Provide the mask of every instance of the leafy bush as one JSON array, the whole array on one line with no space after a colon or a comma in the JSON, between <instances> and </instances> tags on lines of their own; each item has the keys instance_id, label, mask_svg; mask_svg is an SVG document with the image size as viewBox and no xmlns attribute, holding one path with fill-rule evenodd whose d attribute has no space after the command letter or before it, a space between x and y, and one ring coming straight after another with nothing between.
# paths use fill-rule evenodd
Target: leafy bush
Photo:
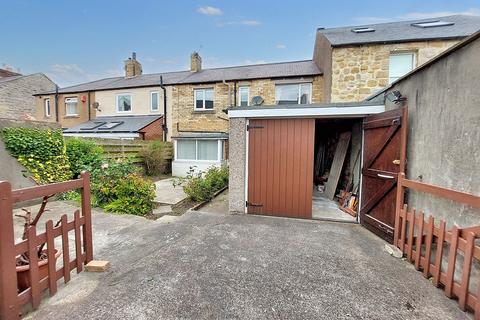
<instances>
[{"instance_id":1,"label":"leafy bush","mask_svg":"<svg viewBox=\"0 0 480 320\"><path fill-rule=\"evenodd\" d=\"M189 197L191 199L195 201L208 201L212 199L215 193L228 185L229 173L227 166L219 167L211 167L205 172L201 172L195 173L192 166L186 178L178 178L174 181L174 185L182 185L184 191Z\"/></svg>"},{"instance_id":2,"label":"leafy bush","mask_svg":"<svg viewBox=\"0 0 480 320\"><path fill-rule=\"evenodd\" d=\"M42 129L32 128L4 128L2 137L7 149L12 156L16 157L21 164L27 169L31 176L37 183L42 184L64 181L70 179L72 175L67 157L63 138L61 130Z\"/></svg>"},{"instance_id":3,"label":"leafy bush","mask_svg":"<svg viewBox=\"0 0 480 320\"><path fill-rule=\"evenodd\" d=\"M139 174L132 173L120 180L114 190L116 199L104 206L106 211L110 211L129 214L142 215L142 216L152 212L154 206L155 188L154 184L138 175Z\"/></svg>"},{"instance_id":4,"label":"leafy bush","mask_svg":"<svg viewBox=\"0 0 480 320\"><path fill-rule=\"evenodd\" d=\"M71 138L66 140L66 153L68 157L70 164L70 168L74 178L78 177L81 171L85 170L92 171L92 169L96 167L100 167L103 159L103 149L94 142L89 140L77 138Z\"/></svg>"},{"instance_id":5,"label":"leafy bush","mask_svg":"<svg viewBox=\"0 0 480 320\"><path fill-rule=\"evenodd\" d=\"M143 159L145 164L146 170L147 175L156 175L168 173L170 171L169 162L165 157L171 147L171 142L154 141L151 142L140 151L139 154Z\"/></svg>"}]
</instances>

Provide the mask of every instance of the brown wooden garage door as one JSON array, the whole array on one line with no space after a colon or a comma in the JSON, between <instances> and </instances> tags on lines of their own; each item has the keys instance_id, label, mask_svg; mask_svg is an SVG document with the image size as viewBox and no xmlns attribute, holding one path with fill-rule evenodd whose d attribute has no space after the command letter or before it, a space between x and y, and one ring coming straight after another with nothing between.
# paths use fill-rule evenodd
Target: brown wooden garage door
<instances>
[{"instance_id":1,"label":"brown wooden garage door","mask_svg":"<svg viewBox=\"0 0 480 320\"><path fill-rule=\"evenodd\" d=\"M312 218L312 202L315 119L272 119L270 120L250 120L248 129L249 133L248 144L248 194L247 213L300 218Z\"/></svg>"}]
</instances>

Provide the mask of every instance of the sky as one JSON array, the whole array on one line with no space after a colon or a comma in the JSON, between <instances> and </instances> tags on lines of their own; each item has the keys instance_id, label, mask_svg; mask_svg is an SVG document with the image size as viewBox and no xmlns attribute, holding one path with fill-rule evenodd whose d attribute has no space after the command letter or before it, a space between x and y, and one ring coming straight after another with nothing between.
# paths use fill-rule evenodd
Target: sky
<instances>
[{"instance_id":1,"label":"sky","mask_svg":"<svg viewBox=\"0 0 480 320\"><path fill-rule=\"evenodd\" d=\"M123 75L123 61L135 51L145 73L149 73L188 70L191 51L198 51L202 57L204 68L311 59L317 27L336 27L425 18L455 14L480 15L480 0L434 1L427 0L379 1L338 0L334 1L296 0L185 0L167 1L139 0L135 1L119 0L0 0L2 15L0 22L0 68L10 66L24 74L43 72L62 87L103 78Z\"/></svg>"}]
</instances>

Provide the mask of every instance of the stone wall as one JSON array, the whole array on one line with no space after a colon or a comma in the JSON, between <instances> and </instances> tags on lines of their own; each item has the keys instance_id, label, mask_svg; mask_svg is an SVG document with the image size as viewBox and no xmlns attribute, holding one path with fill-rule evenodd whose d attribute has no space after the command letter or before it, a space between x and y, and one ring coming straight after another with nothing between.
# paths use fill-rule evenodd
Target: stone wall
<instances>
[{"instance_id":1,"label":"stone wall","mask_svg":"<svg viewBox=\"0 0 480 320\"><path fill-rule=\"evenodd\" d=\"M16 78L18 77L12 77L12 80L6 81L8 77L0 84L0 117L19 120L24 118L25 114L27 114L36 117L36 98L32 94L53 90L55 89L55 83L43 74L39 73Z\"/></svg>"},{"instance_id":2,"label":"stone wall","mask_svg":"<svg viewBox=\"0 0 480 320\"><path fill-rule=\"evenodd\" d=\"M219 82L218 83L195 85L189 84L172 86L171 100L172 110L172 123L170 129L173 136L177 135L179 131L206 131L229 132L228 116L222 111L234 103L234 82L229 82L225 83ZM271 105L275 104L275 83L295 83L309 81L308 79L292 79L284 80L260 79L259 80L243 81L237 81L237 96L239 86L250 86L249 96L250 100L254 96L262 96L264 100L264 105ZM202 88L214 88L214 110L199 111L194 110L194 89L199 89ZM312 84L312 102L315 103L323 102L323 77L320 76L311 78Z\"/></svg>"},{"instance_id":3,"label":"stone wall","mask_svg":"<svg viewBox=\"0 0 480 320\"><path fill-rule=\"evenodd\" d=\"M416 65L419 66L458 42L457 40L450 40L446 41L431 41L391 44L381 44L333 48L332 55L332 72L331 102L343 102L360 101L387 85L389 76L389 57L391 53L402 52L416 52Z\"/></svg>"}]
</instances>

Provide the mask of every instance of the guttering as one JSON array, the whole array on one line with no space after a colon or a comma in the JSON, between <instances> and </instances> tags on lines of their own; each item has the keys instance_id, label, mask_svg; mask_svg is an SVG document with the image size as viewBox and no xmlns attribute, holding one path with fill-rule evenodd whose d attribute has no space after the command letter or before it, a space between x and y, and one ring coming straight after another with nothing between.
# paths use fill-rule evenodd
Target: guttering
<instances>
[{"instance_id":1,"label":"guttering","mask_svg":"<svg viewBox=\"0 0 480 320\"><path fill-rule=\"evenodd\" d=\"M162 126L163 132L163 140L166 141L167 141L168 126L167 125L167 95L166 88L164 85L163 81L163 77L161 74L160 79L160 86L163 92L163 101L164 107L163 122Z\"/></svg>"},{"instance_id":2,"label":"guttering","mask_svg":"<svg viewBox=\"0 0 480 320\"><path fill-rule=\"evenodd\" d=\"M366 115L380 113L385 111L385 107L382 103L377 105L341 106L309 107L303 107L299 106L294 108L284 108L280 107L276 108L266 108L244 109L228 109L228 118L281 118L304 117L342 117L349 118L362 117Z\"/></svg>"}]
</instances>

